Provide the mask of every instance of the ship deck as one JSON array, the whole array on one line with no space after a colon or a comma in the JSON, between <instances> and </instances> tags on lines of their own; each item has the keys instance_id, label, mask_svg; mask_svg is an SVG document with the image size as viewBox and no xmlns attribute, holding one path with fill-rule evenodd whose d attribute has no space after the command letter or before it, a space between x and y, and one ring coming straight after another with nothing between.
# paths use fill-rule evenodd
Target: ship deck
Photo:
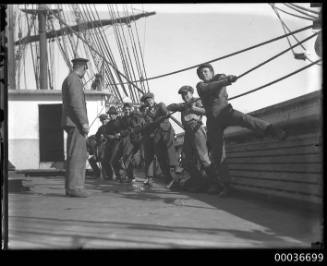
<instances>
[{"instance_id":1,"label":"ship deck","mask_svg":"<svg viewBox=\"0 0 327 266\"><path fill-rule=\"evenodd\" d=\"M27 189L10 192L8 196L9 212L9 249L82 249L111 249L158 248L162 249L179 248L309 248L313 242L321 241L322 232L321 219L318 212L295 208L283 204L265 201L259 198L248 197L234 192L230 197L222 198L202 193L189 193L169 190L156 179L151 189L144 190L142 183L144 179L139 172L137 180L134 184L120 184L114 181L102 181L91 178L86 178L86 187L91 193L90 198L71 198L64 196L64 176L29 176L17 175L11 179L21 180L23 185Z\"/></svg>"}]
</instances>

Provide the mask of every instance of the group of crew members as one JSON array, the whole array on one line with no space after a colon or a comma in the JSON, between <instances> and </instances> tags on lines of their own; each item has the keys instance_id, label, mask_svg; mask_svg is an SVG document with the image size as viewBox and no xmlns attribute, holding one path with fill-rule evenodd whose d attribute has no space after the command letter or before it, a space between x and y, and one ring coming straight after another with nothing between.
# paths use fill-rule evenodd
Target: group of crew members
<instances>
[{"instance_id":1,"label":"group of crew members","mask_svg":"<svg viewBox=\"0 0 327 266\"><path fill-rule=\"evenodd\" d=\"M166 183L176 188L183 173L187 172L190 178L184 184L183 188L193 192L205 192L222 196L227 196L230 190L230 185L224 149L224 130L230 126L240 126L283 140L288 136L285 131L268 122L235 110L229 102L226 87L237 81L237 77L233 75L215 74L212 65L208 64L200 65L197 69L197 74L200 80L196 86L199 98L194 98L194 88L189 85L182 86L178 91L182 99L181 103L166 104L162 102L157 103L152 92L145 93L141 98L142 105L138 108L127 102L123 104L121 113L112 105L106 113L99 116L102 125L95 135L86 138L89 129L84 117L86 113L85 97L81 83L77 83L77 77L82 78L87 68L87 59L75 59L74 70L65 80L63 85L64 121L64 127L68 135L67 149L75 151L67 154L66 185L66 195L76 197L84 197L88 196L84 188L74 186L74 182L68 180L82 179L84 183L85 175L81 178L81 163L76 167L76 160L70 158L78 152L85 152L76 146L81 136L86 139L88 151L91 156L88 161L97 176L101 176L105 179L114 179L120 182L133 182L135 178L135 153L142 151L144 162L145 186L151 186L158 165ZM175 148L175 132L169 120L170 113L180 112L182 124L185 131L181 159ZM71 117L75 124L75 130L67 127L67 118ZM202 121L204 115L207 119L205 128ZM79 101L79 107L71 107ZM77 161L86 157L79 155ZM67 92L66 101L66 110L65 107L65 91ZM75 173L73 169L78 169ZM80 132L79 136L74 138Z\"/></svg>"}]
</instances>

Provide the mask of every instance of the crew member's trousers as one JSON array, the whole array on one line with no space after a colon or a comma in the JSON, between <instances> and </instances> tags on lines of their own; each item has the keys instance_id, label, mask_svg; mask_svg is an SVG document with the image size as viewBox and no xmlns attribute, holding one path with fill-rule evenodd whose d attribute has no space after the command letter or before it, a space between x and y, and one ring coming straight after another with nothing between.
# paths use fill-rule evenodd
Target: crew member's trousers
<instances>
[{"instance_id":1,"label":"crew member's trousers","mask_svg":"<svg viewBox=\"0 0 327 266\"><path fill-rule=\"evenodd\" d=\"M166 131L161 130L152 138L147 135L144 139L144 149L145 169L147 176L152 177L155 170L153 166L154 162L154 156L156 155L163 175L167 178L171 178L170 173L170 168L174 168L178 165L178 161L177 154L174 143L174 134L173 129Z\"/></svg>"},{"instance_id":2,"label":"crew member's trousers","mask_svg":"<svg viewBox=\"0 0 327 266\"><path fill-rule=\"evenodd\" d=\"M203 127L201 127L193 133L190 129L185 131L183 147L183 152L185 157L183 165L185 169L193 169L196 164L196 160L198 160L201 166L205 168L209 166L211 163L211 161L209 157L207 145L207 138L205 130Z\"/></svg>"},{"instance_id":3,"label":"crew member's trousers","mask_svg":"<svg viewBox=\"0 0 327 266\"><path fill-rule=\"evenodd\" d=\"M117 168L117 167L119 168L114 170L118 172L120 168L121 169L125 170L127 175L130 179L134 177L134 166L132 161L134 153L136 152L134 149L134 145L132 144L129 136L124 136L126 137L121 138L118 145L118 149L116 154L114 155L113 162L114 167ZM121 160L121 162L119 165L119 160Z\"/></svg>"},{"instance_id":4,"label":"crew member's trousers","mask_svg":"<svg viewBox=\"0 0 327 266\"><path fill-rule=\"evenodd\" d=\"M268 122L263 120L243 113L233 109L231 106L228 106L217 118L209 117L207 119L207 124L208 144L210 145L210 149L213 163L220 165L223 151L224 135L224 130L229 126L238 126L247 128L253 131L258 133L265 134L267 129L271 124Z\"/></svg>"},{"instance_id":5,"label":"crew member's trousers","mask_svg":"<svg viewBox=\"0 0 327 266\"><path fill-rule=\"evenodd\" d=\"M119 141L117 140L110 140L105 144L105 148L103 157L101 160L102 171L104 179L113 179L115 174L117 176L120 174L116 171L117 167L117 166L113 164L117 163L115 160L117 156L115 155L118 153L119 145Z\"/></svg>"},{"instance_id":6,"label":"crew member's trousers","mask_svg":"<svg viewBox=\"0 0 327 266\"><path fill-rule=\"evenodd\" d=\"M75 127L66 127L65 130L68 134L67 139L67 155L65 177L65 188L66 192L80 190L84 189L85 179L85 173L86 161L88 157L86 143L86 138L80 131L80 130Z\"/></svg>"}]
</instances>

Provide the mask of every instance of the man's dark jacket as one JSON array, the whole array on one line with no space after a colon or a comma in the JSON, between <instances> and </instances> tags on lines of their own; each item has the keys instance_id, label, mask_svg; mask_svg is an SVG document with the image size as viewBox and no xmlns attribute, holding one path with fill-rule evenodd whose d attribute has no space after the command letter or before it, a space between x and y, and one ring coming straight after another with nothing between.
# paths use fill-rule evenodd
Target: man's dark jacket
<instances>
[{"instance_id":1,"label":"man's dark jacket","mask_svg":"<svg viewBox=\"0 0 327 266\"><path fill-rule=\"evenodd\" d=\"M85 97L83 89L83 85L81 80L79 76L73 71L64 81L62 87L63 110L62 115L62 128L71 127L75 127L81 129L83 124L88 124L88 119L86 105Z\"/></svg>"}]
</instances>

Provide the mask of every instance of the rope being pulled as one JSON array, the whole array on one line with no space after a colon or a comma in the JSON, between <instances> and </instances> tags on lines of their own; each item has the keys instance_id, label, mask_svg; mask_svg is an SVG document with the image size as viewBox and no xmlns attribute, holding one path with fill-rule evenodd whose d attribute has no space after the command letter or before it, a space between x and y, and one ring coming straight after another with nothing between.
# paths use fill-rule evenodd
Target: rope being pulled
<instances>
[{"instance_id":1,"label":"rope being pulled","mask_svg":"<svg viewBox=\"0 0 327 266\"><path fill-rule=\"evenodd\" d=\"M289 51L305 42L311 39L317 35L319 34L317 33L315 33L313 34L294 45L293 45L279 53L274 56L271 57L263 62L241 74L238 77L238 79L244 76L258 68L273 60Z\"/></svg>"},{"instance_id":2,"label":"rope being pulled","mask_svg":"<svg viewBox=\"0 0 327 266\"><path fill-rule=\"evenodd\" d=\"M298 73L316 64L317 64L323 60L321 59L319 59L310 64L303 67L284 76L266 84L259 87L255 89L253 89L244 93L242 93L238 95L234 96L228 99L231 100L232 100L240 97L254 92L262 89L266 87L274 84L289 77Z\"/></svg>"},{"instance_id":3,"label":"rope being pulled","mask_svg":"<svg viewBox=\"0 0 327 266\"><path fill-rule=\"evenodd\" d=\"M268 40L249 47L243 49L223 56L213 59L209 61L205 62L195 65L178 70L164 74L151 77L148 78L141 81L158 79L160 78L176 74L182 72L192 69L193 69L205 63L211 63L242 53L256 48L279 40L291 35L310 29L314 26L310 25L288 33L279 36ZM135 81L129 81L132 82L139 82L142 80L137 80ZM117 84L110 84L113 85L119 85Z\"/></svg>"},{"instance_id":4,"label":"rope being pulled","mask_svg":"<svg viewBox=\"0 0 327 266\"><path fill-rule=\"evenodd\" d=\"M296 74L322 61L322 59L320 59L316 61L299 69L279 78L275 80L265 84L259 87L248 91L232 97L230 98L227 99L229 100L233 100L242 96L249 94L267 87L272 85L287 78ZM194 99L187 104L192 104L200 99L198 98L196 98ZM169 114L169 116L170 116L179 111L174 111Z\"/></svg>"}]
</instances>

